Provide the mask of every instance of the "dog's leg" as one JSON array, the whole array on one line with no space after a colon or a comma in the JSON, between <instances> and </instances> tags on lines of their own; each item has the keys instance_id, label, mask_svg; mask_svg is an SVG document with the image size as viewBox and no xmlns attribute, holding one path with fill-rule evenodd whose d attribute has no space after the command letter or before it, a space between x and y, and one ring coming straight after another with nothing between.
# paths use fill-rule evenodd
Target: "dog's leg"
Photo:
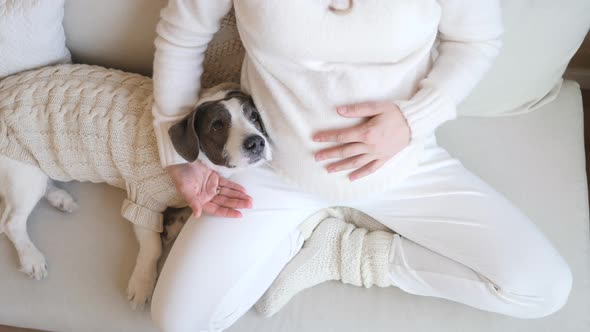
<instances>
[{"instance_id":1,"label":"dog's leg","mask_svg":"<svg viewBox=\"0 0 590 332\"><path fill-rule=\"evenodd\" d=\"M44 278L47 274L46 262L43 255L30 240L27 230L27 220L31 212L37 203L43 196L45 192L47 183L47 176L38 169L33 167L4 157L0 157L0 193L2 197L1 227L14 245L19 257L22 271L31 277L38 280Z\"/></svg>"},{"instance_id":2,"label":"dog's leg","mask_svg":"<svg viewBox=\"0 0 590 332\"><path fill-rule=\"evenodd\" d=\"M161 234L163 245L166 246L173 242L177 237L186 222L192 214L192 210L189 206L184 208L169 208L164 211L164 230Z\"/></svg>"},{"instance_id":3,"label":"dog's leg","mask_svg":"<svg viewBox=\"0 0 590 332\"><path fill-rule=\"evenodd\" d=\"M139 244L139 251L134 270L129 281L127 293L131 305L134 310L142 310L146 304L150 301L155 285L157 277L157 264L162 252L162 243L159 233L138 225L134 225L134 231Z\"/></svg>"},{"instance_id":4,"label":"dog's leg","mask_svg":"<svg viewBox=\"0 0 590 332\"><path fill-rule=\"evenodd\" d=\"M33 278L37 280L41 280L47 276L47 268L45 258L44 256L31 241L28 235L27 228L27 221L28 213L19 212L9 207L5 207L8 211L9 217L5 228L5 232L8 237L13 243L18 254L21 266L21 271Z\"/></svg>"},{"instance_id":5,"label":"dog's leg","mask_svg":"<svg viewBox=\"0 0 590 332\"><path fill-rule=\"evenodd\" d=\"M71 213L75 211L78 207L78 206L73 197L66 191L56 186L53 181L49 180L48 183L46 192L45 197L52 206L64 212Z\"/></svg>"}]
</instances>

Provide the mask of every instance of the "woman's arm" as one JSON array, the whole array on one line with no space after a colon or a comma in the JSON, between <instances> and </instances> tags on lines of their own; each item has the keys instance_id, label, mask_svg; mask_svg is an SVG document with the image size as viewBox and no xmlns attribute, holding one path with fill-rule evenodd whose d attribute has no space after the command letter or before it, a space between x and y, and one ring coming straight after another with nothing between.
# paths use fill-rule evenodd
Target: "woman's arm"
<instances>
[{"instance_id":1,"label":"woman's arm","mask_svg":"<svg viewBox=\"0 0 590 332\"><path fill-rule=\"evenodd\" d=\"M442 15L439 27L440 43L437 49L438 55L429 74L420 84L419 89L413 98L409 100L396 102L410 126L412 138L421 138L432 134L438 126L447 121L456 117L456 107L473 89L482 78L500 51L503 29L500 0L438 0L442 9Z\"/></svg>"},{"instance_id":2,"label":"woman's arm","mask_svg":"<svg viewBox=\"0 0 590 332\"><path fill-rule=\"evenodd\" d=\"M203 70L202 65L207 46L214 34L218 31L222 17L231 10L232 0L170 0L167 7L162 10L161 19L157 27L157 38L155 42L156 49L153 74L155 103L152 111L154 116L154 125L162 166L165 167L186 162L173 148L168 135L168 130L171 124L179 120L189 113L197 99L200 88L200 80Z\"/></svg>"},{"instance_id":3,"label":"woman's arm","mask_svg":"<svg viewBox=\"0 0 590 332\"><path fill-rule=\"evenodd\" d=\"M169 0L168 6L161 12L161 19L157 27L158 36L155 42L156 49L153 74L155 103L153 107L154 125L162 167L166 168L175 185L178 192L192 209L195 216L200 216L203 211L213 215L225 217L240 217L241 213L236 209L252 207L252 199L246 194L244 188L223 178L199 162L188 163L175 151L168 134L170 126L188 114L197 100L200 87L200 80L203 70L202 65L206 49L214 34L218 31L222 17L231 9L232 0Z\"/></svg>"}]
</instances>

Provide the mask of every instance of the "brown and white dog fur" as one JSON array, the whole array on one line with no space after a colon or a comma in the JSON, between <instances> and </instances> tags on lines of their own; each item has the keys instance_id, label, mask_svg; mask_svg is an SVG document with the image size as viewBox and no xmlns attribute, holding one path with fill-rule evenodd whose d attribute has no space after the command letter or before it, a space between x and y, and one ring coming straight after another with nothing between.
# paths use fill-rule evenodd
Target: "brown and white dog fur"
<instances>
[{"instance_id":1,"label":"brown and white dog fur","mask_svg":"<svg viewBox=\"0 0 590 332\"><path fill-rule=\"evenodd\" d=\"M199 160L224 176L228 176L237 171L259 165L271 159L270 145L261 119L250 97L245 94L235 85L224 84L203 93L191 114L170 129L169 133L174 146L181 156L188 161ZM47 276L47 269L45 257L32 242L27 232L27 219L39 200L45 197L51 205L65 212L73 212L78 206L70 194L54 185L51 179L38 168L0 155L0 234L5 233L15 246L19 258L22 271L31 277L38 280ZM142 308L150 300L157 277L157 263L162 251L162 241L159 233L137 225L133 225L140 248L134 271L129 281L127 294L133 308ZM152 161L159 164L159 160Z\"/></svg>"}]
</instances>

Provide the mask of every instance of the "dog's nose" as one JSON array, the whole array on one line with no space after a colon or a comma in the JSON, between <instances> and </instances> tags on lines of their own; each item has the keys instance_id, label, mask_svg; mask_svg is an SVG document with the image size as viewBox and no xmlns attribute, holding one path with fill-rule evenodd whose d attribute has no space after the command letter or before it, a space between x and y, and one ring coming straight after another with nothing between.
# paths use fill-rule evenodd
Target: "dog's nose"
<instances>
[{"instance_id":1,"label":"dog's nose","mask_svg":"<svg viewBox=\"0 0 590 332\"><path fill-rule=\"evenodd\" d=\"M258 135L254 135L249 137L244 141L244 149L248 152L254 155L256 155L261 154L264 150L265 146L265 142L264 138Z\"/></svg>"}]
</instances>

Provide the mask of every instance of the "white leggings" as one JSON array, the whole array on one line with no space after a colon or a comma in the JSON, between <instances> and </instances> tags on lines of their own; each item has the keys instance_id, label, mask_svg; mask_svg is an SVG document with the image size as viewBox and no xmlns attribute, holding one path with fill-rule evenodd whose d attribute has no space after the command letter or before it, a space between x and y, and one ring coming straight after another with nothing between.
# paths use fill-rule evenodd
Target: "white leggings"
<instances>
[{"instance_id":1,"label":"white leggings","mask_svg":"<svg viewBox=\"0 0 590 332\"><path fill-rule=\"evenodd\" d=\"M370 199L339 203L365 212L399 234L392 245L390 275L394 285L409 293L447 299L485 310L521 318L536 318L555 312L566 303L572 284L572 277L568 265L551 244L527 217L488 185L467 170L434 142L426 150L424 158L417 170L393 190ZM254 208L245 212L241 220L210 217L189 220L180 234L164 266L153 297L152 318L164 332L218 331L227 328L242 316L259 299L282 269L299 250L303 242L296 226L318 210L335 205L316 196L298 191L265 167L236 176L233 180L243 185L254 199Z\"/></svg>"}]
</instances>

